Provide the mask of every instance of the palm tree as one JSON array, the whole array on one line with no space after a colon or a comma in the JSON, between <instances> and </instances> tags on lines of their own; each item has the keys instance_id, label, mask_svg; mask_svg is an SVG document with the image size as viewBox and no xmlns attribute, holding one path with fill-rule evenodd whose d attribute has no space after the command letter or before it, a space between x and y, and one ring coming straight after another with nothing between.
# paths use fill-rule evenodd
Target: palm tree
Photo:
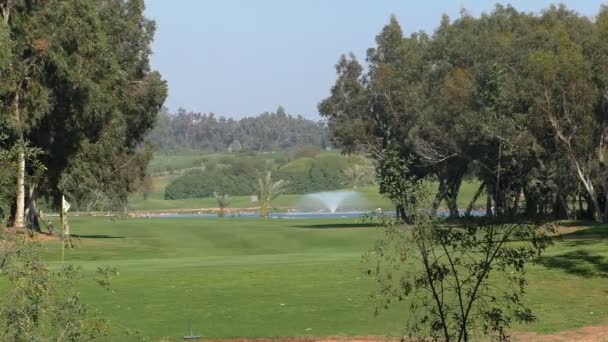
<instances>
[{"instance_id":1,"label":"palm tree","mask_svg":"<svg viewBox=\"0 0 608 342\"><path fill-rule=\"evenodd\" d=\"M264 178L258 178L258 183L256 189L256 195L260 205L260 216L266 218L268 217L271 206L271 202L280 195L284 193L286 189L287 182L281 179L273 183L271 172L269 170Z\"/></svg>"},{"instance_id":2,"label":"palm tree","mask_svg":"<svg viewBox=\"0 0 608 342\"><path fill-rule=\"evenodd\" d=\"M224 217L225 213L225 209L230 203L230 198L228 194L214 192L213 194L218 204L219 209L218 216L220 217Z\"/></svg>"},{"instance_id":3,"label":"palm tree","mask_svg":"<svg viewBox=\"0 0 608 342\"><path fill-rule=\"evenodd\" d=\"M373 183L375 171L372 163L368 160L362 157L358 156L354 156L349 161L350 165L343 171L344 174L348 180L350 186L353 186L353 188L357 188L358 186L367 185Z\"/></svg>"}]
</instances>

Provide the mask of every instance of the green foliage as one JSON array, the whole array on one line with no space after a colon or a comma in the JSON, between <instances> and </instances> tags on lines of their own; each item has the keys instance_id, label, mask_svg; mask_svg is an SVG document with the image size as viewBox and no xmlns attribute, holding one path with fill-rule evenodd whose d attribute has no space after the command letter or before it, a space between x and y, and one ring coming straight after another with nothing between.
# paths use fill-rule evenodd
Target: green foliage
<instances>
[{"instance_id":1,"label":"green foliage","mask_svg":"<svg viewBox=\"0 0 608 342\"><path fill-rule=\"evenodd\" d=\"M249 195L253 193L254 177L232 174L226 169L222 170L207 171L199 170L192 170L187 172L170 183L165 190L165 199L175 199L198 198L212 197L214 192L223 192L238 195Z\"/></svg>"},{"instance_id":2,"label":"green foliage","mask_svg":"<svg viewBox=\"0 0 608 342\"><path fill-rule=\"evenodd\" d=\"M258 178L256 186L255 193L258 202L260 206L260 217L267 218L272 207L272 201L285 192L287 183L285 180L281 179L277 181L273 181L272 176L272 172L268 171L264 177Z\"/></svg>"},{"instance_id":3,"label":"green foliage","mask_svg":"<svg viewBox=\"0 0 608 342\"><path fill-rule=\"evenodd\" d=\"M113 204L107 207L124 209L127 195L137 189L142 177L134 175L145 168L146 152L139 149L144 136L153 126L158 112L166 96L166 85L158 73L151 70L149 64L150 47L155 31L155 23L144 17L144 0L85 1L46 1L38 2L8 1L2 4L0 35L1 46L0 58L0 126L6 135L6 148L14 147L23 142L41 152L38 159L41 167L31 167L28 162L24 171L17 174L18 180L24 179L28 190L27 209L35 209L37 197L47 197L56 207L64 191L83 208L101 200ZM20 213L23 201L19 200L17 207ZM25 193L21 185L18 194ZM91 197L105 197L98 201ZM80 180L87 180L81 184L75 184Z\"/></svg>"},{"instance_id":4,"label":"green foliage","mask_svg":"<svg viewBox=\"0 0 608 342\"><path fill-rule=\"evenodd\" d=\"M100 317L85 304L76 288L84 277L82 271L72 266L67 266L57 270L53 270L43 263L40 253L41 246L33 242L18 239L2 242L10 246L2 253L0 267L0 276L11 284L10 291L3 291L0 297L0 337L3 341L24 342L49 340L71 342L88 341L95 340L106 335L109 327L107 320ZM116 272L109 269L100 269L99 273L102 278L106 279L103 284L108 287L108 274Z\"/></svg>"},{"instance_id":5,"label":"green foliage","mask_svg":"<svg viewBox=\"0 0 608 342\"><path fill-rule=\"evenodd\" d=\"M368 256L369 267L368 272L377 283L377 289L373 294L379 301L379 308L387 308L397 302L407 302L410 314L407 334L411 337L440 339L444 341L476 341L488 336L497 341L509 341L508 330L514 323L532 323L536 318L524 301L523 297L527 284L526 267L553 243L548 234L555 232L552 227L532 224L494 221L466 221L461 225L448 225L428 210L428 202L423 192L414 190L417 201L408 203L407 209L412 225L405 225L400 221L385 220L385 236ZM409 189L416 188L414 183Z\"/></svg>"},{"instance_id":6,"label":"green foliage","mask_svg":"<svg viewBox=\"0 0 608 342\"><path fill-rule=\"evenodd\" d=\"M201 168L186 171L185 174L172 181L165 189L165 198L174 200L179 199L212 197L215 192L229 194L236 196L253 194L258 175L263 173L265 170L274 168L274 160L267 158L255 156L232 156L228 155L212 159L204 159L201 163Z\"/></svg>"},{"instance_id":7,"label":"green foliage","mask_svg":"<svg viewBox=\"0 0 608 342\"><path fill-rule=\"evenodd\" d=\"M286 155L281 153L248 155L244 153L233 155L221 155L199 156L195 159L200 161L199 167L185 170L184 174L178 177L167 186L165 192L165 199L179 199L212 197L214 192L227 193L234 196L249 195L253 194L258 175L262 175L267 170L274 171L277 176L287 181L286 192L290 194L300 194L312 192L342 189L350 186L352 180L347 177L346 170L350 165L370 165L369 161L362 157L347 157L334 152L317 153L314 158L304 157L289 161ZM369 167L365 173L358 178L359 185L369 185L373 176L369 174Z\"/></svg>"},{"instance_id":8,"label":"green foliage","mask_svg":"<svg viewBox=\"0 0 608 342\"><path fill-rule=\"evenodd\" d=\"M228 194L221 194L216 192L215 191L213 195L216 200L219 208L218 215L220 217L224 217L225 212L225 208L230 204L230 198Z\"/></svg>"},{"instance_id":9,"label":"green foliage","mask_svg":"<svg viewBox=\"0 0 608 342\"><path fill-rule=\"evenodd\" d=\"M305 158L297 159L281 167L278 172L279 176L289 182L287 189L287 193L300 194L320 191L335 190L348 187L349 183L344 172L347 168L349 164L347 158L336 153L322 153L313 158Z\"/></svg>"},{"instance_id":10,"label":"green foliage","mask_svg":"<svg viewBox=\"0 0 608 342\"><path fill-rule=\"evenodd\" d=\"M11 151L3 150L0 147L0 227L2 227L4 219L8 216L10 206L15 200L16 169L14 161ZM1 136L0 138L0 144L2 141Z\"/></svg>"},{"instance_id":11,"label":"green foliage","mask_svg":"<svg viewBox=\"0 0 608 342\"><path fill-rule=\"evenodd\" d=\"M463 180L473 175L485 187L488 215L513 216L524 214L530 217L550 214L558 218L592 217L597 221L608 220L605 152L608 139L608 101L605 95L608 88L608 45L604 36L608 29L608 10L602 6L596 19L583 16L563 6L550 6L539 14L521 12L510 6L497 5L492 12L474 18L465 12L453 21L445 15L432 35L422 32L406 35L394 16L377 36L376 45L368 50L367 65L363 66L352 56L341 56L336 67L337 77L328 97L319 104L319 111L328 121L334 143L344 150L366 150L380 162L382 151L393 144L400 158L410 163L413 174L418 178L438 181L439 187L432 206L435 210L444 200L453 216L459 216L458 197Z\"/></svg>"},{"instance_id":12,"label":"green foliage","mask_svg":"<svg viewBox=\"0 0 608 342\"><path fill-rule=\"evenodd\" d=\"M129 194L141 188L147 177L147 166L152 156L150 149L142 149L122 154L111 148L112 142L105 140L95 144L86 143L81 147L82 151L77 157L71 160L68 170L63 174L58 187L65 193L76 209L89 211L94 210L109 210L125 212Z\"/></svg>"}]
</instances>

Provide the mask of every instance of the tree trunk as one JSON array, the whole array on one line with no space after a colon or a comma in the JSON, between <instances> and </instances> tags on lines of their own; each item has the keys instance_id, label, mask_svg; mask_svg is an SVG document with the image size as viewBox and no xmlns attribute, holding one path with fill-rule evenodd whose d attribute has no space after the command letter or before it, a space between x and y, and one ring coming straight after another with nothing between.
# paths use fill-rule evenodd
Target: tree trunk
<instances>
[{"instance_id":1,"label":"tree trunk","mask_svg":"<svg viewBox=\"0 0 608 342\"><path fill-rule=\"evenodd\" d=\"M604 200L604 219L603 217L604 222L608 222L608 189L605 189Z\"/></svg>"},{"instance_id":2,"label":"tree trunk","mask_svg":"<svg viewBox=\"0 0 608 342\"><path fill-rule=\"evenodd\" d=\"M588 171L584 170L575 158L571 156L572 161L573 161L577 171L577 173L590 198L590 203L591 201L593 211L592 212L594 221L599 223L603 223L605 218L602 214L602 211L598 199L598 195L596 190L590 177Z\"/></svg>"},{"instance_id":3,"label":"tree trunk","mask_svg":"<svg viewBox=\"0 0 608 342\"><path fill-rule=\"evenodd\" d=\"M459 192L462 182L462 176L460 173L447 184L446 202L449 209L449 218L459 218L459 210L457 200Z\"/></svg>"},{"instance_id":4,"label":"tree trunk","mask_svg":"<svg viewBox=\"0 0 608 342\"><path fill-rule=\"evenodd\" d=\"M449 217L452 218L458 218L459 216L459 209L457 203L457 198L453 196L449 196L446 201L449 209Z\"/></svg>"},{"instance_id":5,"label":"tree trunk","mask_svg":"<svg viewBox=\"0 0 608 342\"><path fill-rule=\"evenodd\" d=\"M516 192L515 198L513 203L513 207L511 209L510 215L512 216L516 216L518 212L520 200L522 192L522 188L518 188Z\"/></svg>"},{"instance_id":6,"label":"tree trunk","mask_svg":"<svg viewBox=\"0 0 608 342\"><path fill-rule=\"evenodd\" d=\"M19 147L18 158L17 183L16 207L14 223L14 227L20 229L24 229L25 199L25 157L24 146Z\"/></svg>"},{"instance_id":7,"label":"tree trunk","mask_svg":"<svg viewBox=\"0 0 608 342\"><path fill-rule=\"evenodd\" d=\"M486 187L487 192L486 195L486 216L490 217L493 215L492 206L492 193L490 187Z\"/></svg>"},{"instance_id":8,"label":"tree trunk","mask_svg":"<svg viewBox=\"0 0 608 342\"><path fill-rule=\"evenodd\" d=\"M269 213L268 212L268 204L262 201L260 203L260 217L264 218L268 218Z\"/></svg>"},{"instance_id":9,"label":"tree trunk","mask_svg":"<svg viewBox=\"0 0 608 342\"><path fill-rule=\"evenodd\" d=\"M592 213L594 221L598 223L602 223L604 222L598 199L597 200L597 196L595 193L591 194L590 193L590 198L592 206Z\"/></svg>"},{"instance_id":10,"label":"tree trunk","mask_svg":"<svg viewBox=\"0 0 608 342\"><path fill-rule=\"evenodd\" d=\"M26 222L27 227L31 230L37 232L41 232L40 222L38 210L36 202L36 192L37 184L32 182L28 187L28 191L27 195L25 212Z\"/></svg>"},{"instance_id":11,"label":"tree trunk","mask_svg":"<svg viewBox=\"0 0 608 342\"><path fill-rule=\"evenodd\" d=\"M445 198L447 190L447 187L445 182L443 178L439 179L439 184L438 189L433 202L433 206L432 209L433 213L436 213L441 203Z\"/></svg>"},{"instance_id":12,"label":"tree trunk","mask_svg":"<svg viewBox=\"0 0 608 342\"><path fill-rule=\"evenodd\" d=\"M404 222L405 223L410 224L413 222L412 221L411 217L409 217L405 209L405 206L401 204L397 204L396 206L396 210L395 215L397 220L400 220Z\"/></svg>"},{"instance_id":13,"label":"tree trunk","mask_svg":"<svg viewBox=\"0 0 608 342\"><path fill-rule=\"evenodd\" d=\"M567 210L566 206L567 206L561 194L557 194L559 195L556 195L553 208L554 216L555 219L566 219L568 215L567 214Z\"/></svg>"}]
</instances>

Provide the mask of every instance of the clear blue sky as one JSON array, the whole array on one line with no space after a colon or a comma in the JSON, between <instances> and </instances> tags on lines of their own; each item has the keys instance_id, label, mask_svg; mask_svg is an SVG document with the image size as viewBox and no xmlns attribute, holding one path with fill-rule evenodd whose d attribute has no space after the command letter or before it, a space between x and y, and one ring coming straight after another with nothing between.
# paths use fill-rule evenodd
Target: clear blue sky
<instances>
[{"instance_id":1,"label":"clear blue sky","mask_svg":"<svg viewBox=\"0 0 608 342\"><path fill-rule=\"evenodd\" d=\"M146 0L148 17L157 21L158 29L153 47L152 66L161 72L169 84L169 95L166 106L172 110L182 107L192 110L234 117L249 116L276 109L278 105L283 105L289 113L298 114L311 118L318 118L317 103L327 95L335 79L334 65L341 53L354 52L363 62L366 49L373 46L375 36L388 21L391 14L395 14L407 34L420 30L431 31L438 25L442 12L456 18L461 8L476 16L493 8L496 1L470 0L219 0ZM568 7L588 16L594 16L604 1L596 0L564 1ZM555 1L535 0L510 1L519 10L538 12Z\"/></svg>"}]
</instances>

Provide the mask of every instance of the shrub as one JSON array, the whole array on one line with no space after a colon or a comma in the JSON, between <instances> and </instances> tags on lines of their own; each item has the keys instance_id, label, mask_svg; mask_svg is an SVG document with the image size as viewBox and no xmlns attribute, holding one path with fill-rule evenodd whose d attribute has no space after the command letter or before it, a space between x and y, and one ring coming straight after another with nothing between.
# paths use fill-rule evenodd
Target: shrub
<instances>
[{"instance_id":1,"label":"shrub","mask_svg":"<svg viewBox=\"0 0 608 342\"><path fill-rule=\"evenodd\" d=\"M225 156L216 161L208 161L204 170L196 169L188 171L170 183L165 190L165 199L179 199L212 197L214 192L228 194L233 196L248 195L253 194L255 186L258 176L262 174L264 170L269 169L269 164L267 160L263 158L240 155L241 156Z\"/></svg>"},{"instance_id":2,"label":"shrub","mask_svg":"<svg viewBox=\"0 0 608 342\"><path fill-rule=\"evenodd\" d=\"M278 175L281 178L289 182L287 188L287 193L304 193L320 191L333 190L344 188L347 182L343 172L347 165L347 161L345 157L337 154L320 154L314 158L301 158L287 164L280 169Z\"/></svg>"},{"instance_id":3,"label":"shrub","mask_svg":"<svg viewBox=\"0 0 608 342\"><path fill-rule=\"evenodd\" d=\"M198 170L191 170L173 181L165 188L165 199L176 199L197 198L212 197L214 192L234 194L235 195L250 195L254 191L253 186L255 183L255 175L238 175L222 172L222 170L216 170L209 172Z\"/></svg>"}]
</instances>

